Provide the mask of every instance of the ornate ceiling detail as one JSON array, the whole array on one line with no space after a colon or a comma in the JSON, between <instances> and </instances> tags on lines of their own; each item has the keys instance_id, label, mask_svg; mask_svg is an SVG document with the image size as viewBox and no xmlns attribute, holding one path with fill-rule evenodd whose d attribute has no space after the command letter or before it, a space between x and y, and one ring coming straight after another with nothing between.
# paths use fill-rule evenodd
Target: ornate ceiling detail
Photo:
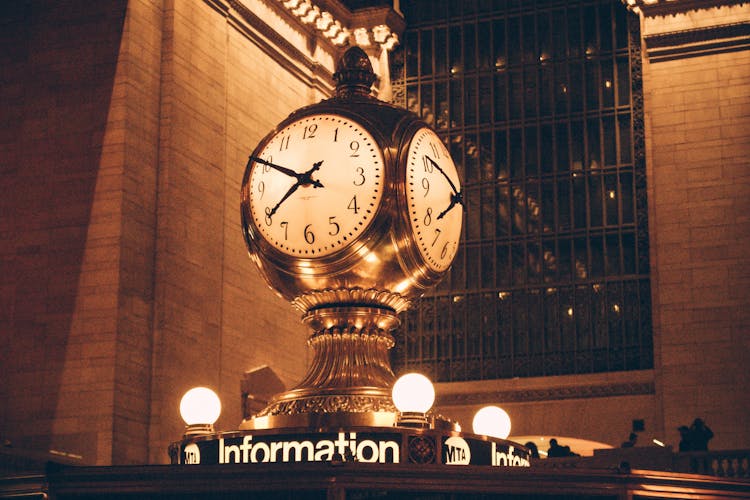
<instances>
[{"instance_id":1,"label":"ornate ceiling detail","mask_svg":"<svg viewBox=\"0 0 750 500\"><path fill-rule=\"evenodd\" d=\"M320 35L336 46L358 45L364 47L378 46L383 49L390 50L399 43L399 34L403 32L404 26L403 18L387 7L376 7L361 9L351 12L338 2L330 0L278 0L283 6L301 22L314 28Z\"/></svg>"}]
</instances>

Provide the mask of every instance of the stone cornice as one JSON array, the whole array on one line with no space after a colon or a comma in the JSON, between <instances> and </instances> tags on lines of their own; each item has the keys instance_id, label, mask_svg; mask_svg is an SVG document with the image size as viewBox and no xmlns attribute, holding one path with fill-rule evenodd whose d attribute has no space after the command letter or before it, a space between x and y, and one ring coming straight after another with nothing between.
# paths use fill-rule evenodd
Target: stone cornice
<instances>
[{"instance_id":1,"label":"stone cornice","mask_svg":"<svg viewBox=\"0 0 750 500\"><path fill-rule=\"evenodd\" d=\"M741 22L739 23L720 25L673 32L661 33L644 36L647 56L651 62L655 62L725 52L750 49L750 22Z\"/></svg>"},{"instance_id":2,"label":"stone cornice","mask_svg":"<svg viewBox=\"0 0 750 500\"><path fill-rule=\"evenodd\" d=\"M650 395L655 393L655 384L651 382L634 382L628 383L593 384L589 385L567 386L543 388L465 393L457 393L438 396L436 405L443 406L476 405L497 402L510 403L547 401L573 399L585 399L607 397L641 395Z\"/></svg>"},{"instance_id":3,"label":"stone cornice","mask_svg":"<svg viewBox=\"0 0 750 500\"><path fill-rule=\"evenodd\" d=\"M725 6L740 5L750 3L748 0L622 0L623 3L627 5L629 9L637 13L642 12L646 17L665 16L672 16L691 11L695 11L721 7Z\"/></svg>"},{"instance_id":4,"label":"stone cornice","mask_svg":"<svg viewBox=\"0 0 750 500\"><path fill-rule=\"evenodd\" d=\"M747 38L750 34L750 22L738 23L714 26L706 28L702 28L649 35L646 38L648 46L654 48L694 44L712 40L723 39Z\"/></svg>"},{"instance_id":5,"label":"stone cornice","mask_svg":"<svg viewBox=\"0 0 750 500\"><path fill-rule=\"evenodd\" d=\"M331 94L334 86L333 81L333 72L319 63L291 42L247 7L241 0L226 0L229 7L225 12L229 22L240 32L251 40L280 66L291 74L315 88L326 94ZM309 50L315 43L315 37L306 28L298 30L307 36ZM274 10L281 16L291 16L283 9L279 8ZM332 59L336 49L329 43L326 52L331 53ZM205 0L210 4L215 4L216 0Z\"/></svg>"}]
</instances>

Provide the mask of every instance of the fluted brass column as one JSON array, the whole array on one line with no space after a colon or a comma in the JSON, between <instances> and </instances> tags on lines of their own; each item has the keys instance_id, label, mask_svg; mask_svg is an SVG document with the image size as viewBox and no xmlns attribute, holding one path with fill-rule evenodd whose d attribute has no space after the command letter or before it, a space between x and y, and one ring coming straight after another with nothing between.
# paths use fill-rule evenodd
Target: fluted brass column
<instances>
[{"instance_id":1,"label":"fluted brass column","mask_svg":"<svg viewBox=\"0 0 750 500\"><path fill-rule=\"evenodd\" d=\"M252 418L243 422L241 428L256 428L337 425L392 425L397 411L393 404L390 392L395 377L391 369L388 353L394 342L391 331L400 325L395 310L380 307L346 305L341 307L322 307L310 310L303 318L303 322L314 331L307 341L314 351L313 360L304 379L293 389L278 396L267 407Z\"/></svg>"}]
</instances>

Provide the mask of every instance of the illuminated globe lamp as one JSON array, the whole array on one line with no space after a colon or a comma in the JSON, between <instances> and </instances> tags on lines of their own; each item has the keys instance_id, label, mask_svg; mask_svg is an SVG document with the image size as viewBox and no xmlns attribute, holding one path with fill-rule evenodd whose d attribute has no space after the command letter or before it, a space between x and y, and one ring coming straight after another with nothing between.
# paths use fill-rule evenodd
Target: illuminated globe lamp
<instances>
[{"instance_id":1,"label":"illuminated globe lamp","mask_svg":"<svg viewBox=\"0 0 750 500\"><path fill-rule=\"evenodd\" d=\"M214 433L214 424L218 418L221 412L221 403L219 398L213 390L205 387L194 387L185 393L180 402L180 413L186 424L184 436L188 436L209 435Z\"/></svg>"},{"instance_id":2,"label":"illuminated globe lamp","mask_svg":"<svg viewBox=\"0 0 750 500\"><path fill-rule=\"evenodd\" d=\"M507 412L496 406L486 406L477 411L473 420L473 430L475 434L484 435L501 439L505 439L509 436L511 428L511 421Z\"/></svg>"},{"instance_id":3,"label":"illuminated globe lamp","mask_svg":"<svg viewBox=\"0 0 750 500\"><path fill-rule=\"evenodd\" d=\"M399 378L394 384L392 391L393 402L398 411L397 425L408 427L425 428L429 426L426 414L431 408L435 399L434 387L429 379L423 375L418 373L408 373Z\"/></svg>"}]
</instances>

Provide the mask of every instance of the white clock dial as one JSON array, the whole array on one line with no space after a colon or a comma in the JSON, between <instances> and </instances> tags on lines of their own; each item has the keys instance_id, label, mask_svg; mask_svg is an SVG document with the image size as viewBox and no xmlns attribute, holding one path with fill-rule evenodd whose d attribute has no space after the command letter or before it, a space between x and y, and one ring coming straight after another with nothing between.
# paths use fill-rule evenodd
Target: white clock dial
<instances>
[{"instance_id":1,"label":"white clock dial","mask_svg":"<svg viewBox=\"0 0 750 500\"><path fill-rule=\"evenodd\" d=\"M364 232L373 218L381 200L383 189L383 155L374 137L360 124L342 116L331 114L316 114L299 119L286 126L273 136L261 151L254 153L252 168L243 198L249 199L250 215L260 235L274 247L287 255L307 257L320 257L328 255L346 246Z\"/></svg>"},{"instance_id":2,"label":"white clock dial","mask_svg":"<svg viewBox=\"0 0 750 500\"><path fill-rule=\"evenodd\" d=\"M410 144L407 155L406 178L406 194L409 218L415 241L421 255L430 268L439 272L448 268L456 254L460 237L463 217L463 201L460 183L456 168L446 147L437 135L430 128L422 128L416 132Z\"/></svg>"}]
</instances>

